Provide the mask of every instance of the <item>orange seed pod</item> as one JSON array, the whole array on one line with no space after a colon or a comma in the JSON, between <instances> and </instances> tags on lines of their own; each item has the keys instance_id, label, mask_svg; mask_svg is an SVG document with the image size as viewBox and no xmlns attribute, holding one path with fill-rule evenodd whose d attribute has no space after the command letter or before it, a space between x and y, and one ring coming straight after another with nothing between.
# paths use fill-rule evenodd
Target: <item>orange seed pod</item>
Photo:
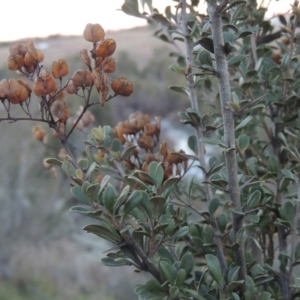
<instances>
[{"instance_id":1,"label":"orange seed pod","mask_svg":"<svg viewBox=\"0 0 300 300\"><path fill-rule=\"evenodd\" d=\"M9 96L10 92L9 83L7 79L2 79L0 82L0 99L5 99Z\"/></svg>"},{"instance_id":2,"label":"orange seed pod","mask_svg":"<svg viewBox=\"0 0 300 300\"><path fill-rule=\"evenodd\" d=\"M121 77L116 79L111 83L111 87L116 94L118 95L125 96L130 96L133 91L133 86L132 82L123 77Z\"/></svg>"},{"instance_id":3,"label":"orange seed pod","mask_svg":"<svg viewBox=\"0 0 300 300\"><path fill-rule=\"evenodd\" d=\"M108 39L104 40L97 45L96 52L95 52L97 57L108 57L112 55L115 51L116 47L116 42L112 39Z\"/></svg>"},{"instance_id":4,"label":"orange seed pod","mask_svg":"<svg viewBox=\"0 0 300 300\"><path fill-rule=\"evenodd\" d=\"M54 101L51 107L51 111L54 116L58 118L59 122L65 123L69 117L69 111L67 106L61 101L58 100Z\"/></svg>"},{"instance_id":5,"label":"orange seed pod","mask_svg":"<svg viewBox=\"0 0 300 300\"><path fill-rule=\"evenodd\" d=\"M8 57L7 61L7 65L8 69L13 71L21 69L21 68L24 64L24 59L22 55L15 54L17 55L12 55Z\"/></svg>"},{"instance_id":6,"label":"orange seed pod","mask_svg":"<svg viewBox=\"0 0 300 300\"><path fill-rule=\"evenodd\" d=\"M82 49L84 50L80 51L80 55L82 59L86 66L89 66L87 67L91 68L91 60L88 54L87 49Z\"/></svg>"},{"instance_id":7,"label":"orange seed pod","mask_svg":"<svg viewBox=\"0 0 300 300\"><path fill-rule=\"evenodd\" d=\"M60 60L53 62L52 67L52 73L54 78L61 78L65 76L69 73L68 65L65 60L61 59Z\"/></svg>"}]
</instances>

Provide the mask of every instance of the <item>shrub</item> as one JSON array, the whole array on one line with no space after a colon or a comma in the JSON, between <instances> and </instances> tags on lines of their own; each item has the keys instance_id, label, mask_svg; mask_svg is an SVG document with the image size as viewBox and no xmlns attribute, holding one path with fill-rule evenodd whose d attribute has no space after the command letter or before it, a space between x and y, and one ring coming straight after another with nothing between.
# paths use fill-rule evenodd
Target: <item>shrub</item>
<instances>
[{"instance_id":1,"label":"shrub","mask_svg":"<svg viewBox=\"0 0 300 300\"><path fill-rule=\"evenodd\" d=\"M154 9L150 0L142 1L150 13L141 13L137 1L127 0L122 7L123 12L161 24L156 35L164 41L174 44L178 52L171 54L178 59L170 68L186 78L186 86L170 86L173 91L183 93L189 98L191 106L179 114L182 123L193 127L195 132L186 140L194 155L187 155L183 150L175 151L165 142L160 142L161 120L158 116L153 123L148 115L137 111L113 128L107 125L93 128L85 141L86 147L78 158L68 141L76 128L81 128L95 121L88 111L89 106L105 103L118 95L129 96L133 90L132 83L125 77L109 79L116 66L112 56L117 42L105 38L103 28L98 24L88 24L84 32L84 38L92 43L92 51L82 50L80 55L88 70L77 70L63 86L62 79L68 74L68 65L63 59L53 63L51 72L40 66L43 55L31 42L10 47L8 67L34 81L33 88L23 79L3 79L0 83L0 97L7 112L7 120L14 121L25 120L43 122L53 129L65 150L61 160L50 158L45 160L45 164L59 165L71 181L71 193L81 204L70 209L95 220L93 224L85 226L84 230L111 242L114 246L101 261L108 266L132 265L137 272L148 272L153 276L134 290L140 299L298 299L300 294L299 281L295 270L300 261L299 222L300 209L299 164L299 60L300 46L297 30L300 14L297 0L292 6L292 12L288 22L284 16L279 17L283 27L274 33L270 22L264 18L267 9L257 5L256 1L207 1L208 15L198 13L199 1L176 1L175 9L168 6L163 14ZM76 117L71 117L63 96L65 92L82 97L83 105ZM35 120L30 113L30 96L32 91L40 98L41 116ZM26 114L26 118L12 116L11 108L12 104L20 104ZM207 158L206 143L221 149L222 155ZM33 132L37 140L45 141L46 134L42 126L36 125ZM194 162L201 176L190 178L185 175ZM212 107L209 114L202 114L198 106L200 92L202 104ZM99 102L89 102L93 86L99 94ZM198 208L201 201L208 204L204 210ZM185 51L180 53L178 43L183 43Z\"/></svg>"}]
</instances>

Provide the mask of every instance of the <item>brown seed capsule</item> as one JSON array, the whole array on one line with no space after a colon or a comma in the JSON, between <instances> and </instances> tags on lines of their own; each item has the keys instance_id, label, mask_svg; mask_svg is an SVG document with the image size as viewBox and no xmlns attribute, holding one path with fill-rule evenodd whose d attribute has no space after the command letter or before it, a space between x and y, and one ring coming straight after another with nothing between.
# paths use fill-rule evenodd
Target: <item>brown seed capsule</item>
<instances>
[{"instance_id":1,"label":"brown seed capsule","mask_svg":"<svg viewBox=\"0 0 300 300\"><path fill-rule=\"evenodd\" d=\"M42 141L46 135L46 133L43 127L39 125L35 125L32 129L32 132L36 140Z\"/></svg>"},{"instance_id":2,"label":"brown seed capsule","mask_svg":"<svg viewBox=\"0 0 300 300\"><path fill-rule=\"evenodd\" d=\"M163 141L160 145L160 153L164 156L166 156L167 155L168 145L166 141Z\"/></svg>"},{"instance_id":3,"label":"brown seed capsule","mask_svg":"<svg viewBox=\"0 0 300 300\"><path fill-rule=\"evenodd\" d=\"M58 118L59 122L64 123L66 122L69 117L69 111L67 106L61 101L58 100L54 101L51 107L51 112L53 115L54 116Z\"/></svg>"},{"instance_id":4,"label":"brown seed capsule","mask_svg":"<svg viewBox=\"0 0 300 300\"><path fill-rule=\"evenodd\" d=\"M80 51L80 55L82 59L86 66L89 66L87 67L91 68L91 60L88 54L87 49L82 49L84 50Z\"/></svg>"},{"instance_id":5,"label":"brown seed capsule","mask_svg":"<svg viewBox=\"0 0 300 300\"><path fill-rule=\"evenodd\" d=\"M60 60L53 62L52 67L52 73L54 78L61 78L65 76L69 73L68 65L65 60L61 59Z\"/></svg>"},{"instance_id":6,"label":"brown seed capsule","mask_svg":"<svg viewBox=\"0 0 300 300\"><path fill-rule=\"evenodd\" d=\"M94 68L92 71L93 80L96 88L98 92L100 91L103 85L102 82L102 76L101 72L99 68Z\"/></svg>"},{"instance_id":7,"label":"brown seed capsule","mask_svg":"<svg viewBox=\"0 0 300 300\"><path fill-rule=\"evenodd\" d=\"M40 51L42 50L36 49L37 55L37 60L39 63L43 61L44 59L44 54Z\"/></svg>"},{"instance_id":8,"label":"brown seed capsule","mask_svg":"<svg viewBox=\"0 0 300 300\"><path fill-rule=\"evenodd\" d=\"M18 104L23 102L27 100L29 96L29 94L26 88L22 85L15 79L10 79L9 82L9 90L10 90L8 99L11 104Z\"/></svg>"},{"instance_id":9,"label":"brown seed capsule","mask_svg":"<svg viewBox=\"0 0 300 300\"><path fill-rule=\"evenodd\" d=\"M157 129L156 125L148 123L148 125L147 123L144 127L144 134L148 135L149 136L157 135Z\"/></svg>"},{"instance_id":10,"label":"brown seed capsule","mask_svg":"<svg viewBox=\"0 0 300 300\"><path fill-rule=\"evenodd\" d=\"M93 76L91 71L89 70L87 70L85 74L85 78L84 85L88 87L90 87L93 83Z\"/></svg>"},{"instance_id":11,"label":"brown seed capsule","mask_svg":"<svg viewBox=\"0 0 300 300\"><path fill-rule=\"evenodd\" d=\"M95 51L97 57L108 57L112 55L115 51L116 47L116 42L112 39L107 39L102 41L97 45L96 49L96 53Z\"/></svg>"},{"instance_id":12,"label":"brown seed capsule","mask_svg":"<svg viewBox=\"0 0 300 300\"><path fill-rule=\"evenodd\" d=\"M174 164L178 164L183 162L187 160L188 159L184 156L185 152L182 150L178 151L180 152L175 152L172 150L168 150L167 157L166 155L166 160L170 163Z\"/></svg>"},{"instance_id":13,"label":"brown seed capsule","mask_svg":"<svg viewBox=\"0 0 300 300\"><path fill-rule=\"evenodd\" d=\"M138 144L140 148L147 149L152 149L154 146L154 142L152 138L151 137L144 134L142 134L139 138L138 140Z\"/></svg>"},{"instance_id":14,"label":"brown seed capsule","mask_svg":"<svg viewBox=\"0 0 300 300\"><path fill-rule=\"evenodd\" d=\"M106 57L105 59L101 58L97 58L96 61L97 67L99 67L99 69L106 73L113 73L115 71L116 67L116 62L114 58L112 57Z\"/></svg>"},{"instance_id":15,"label":"brown seed capsule","mask_svg":"<svg viewBox=\"0 0 300 300\"><path fill-rule=\"evenodd\" d=\"M8 57L7 61L7 65L8 69L13 71L18 70L22 68L24 64L24 59L22 55L16 54L17 55L12 55Z\"/></svg>"},{"instance_id":16,"label":"brown seed capsule","mask_svg":"<svg viewBox=\"0 0 300 300\"><path fill-rule=\"evenodd\" d=\"M9 97L10 92L9 83L7 79L2 79L0 82L0 98L1 100L6 99Z\"/></svg>"},{"instance_id":17,"label":"brown seed capsule","mask_svg":"<svg viewBox=\"0 0 300 300\"><path fill-rule=\"evenodd\" d=\"M70 80L68 83L67 87L66 89L69 94L73 94L77 93L78 89L78 87L74 85L73 80Z\"/></svg>"},{"instance_id":18,"label":"brown seed capsule","mask_svg":"<svg viewBox=\"0 0 300 300\"><path fill-rule=\"evenodd\" d=\"M116 94L118 95L125 96L130 96L133 91L133 86L132 82L123 77L121 77L116 79L111 83L111 87Z\"/></svg>"},{"instance_id":19,"label":"brown seed capsule","mask_svg":"<svg viewBox=\"0 0 300 300\"><path fill-rule=\"evenodd\" d=\"M83 35L85 39L86 40L93 43L100 41L104 38L105 34L104 30L100 24L94 24L88 23L85 28L84 31Z\"/></svg>"},{"instance_id":20,"label":"brown seed capsule","mask_svg":"<svg viewBox=\"0 0 300 300\"><path fill-rule=\"evenodd\" d=\"M31 86L29 84L25 79L21 78L17 79L17 80L21 85L25 87L29 94L29 97L32 92Z\"/></svg>"},{"instance_id":21,"label":"brown seed capsule","mask_svg":"<svg viewBox=\"0 0 300 300\"><path fill-rule=\"evenodd\" d=\"M37 51L32 41L28 41L27 43L26 41L27 53L29 53L37 62L38 60L38 56Z\"/></svg>"},{"instance_id":22,"label":"brown seed capsule","mask_svg":"<svg viewBox=\"0 0 300 300\"><path fill-rule=\"evenodd\" d=\"M100 103L102 107L103 107L106 102L108 91L109 93L109 89L108 86L103 86L101 89L101 96Z\"/></svg>"},{"instance_id":23,"label":"brown seed capsule","mask_svg":"<svg viewBox=\"0 0 300 300\"><path fill-rule=\"evenodd\" d=\"M45 68L40 73L39 77L37 77L34 83L33 89L34 93L38 96L44 96L53 93L56 89L56 83L52 76L51 77L51 73Z\"/></svg>"},{"instance_id":24,"label":"brown seed capsule","mask_svg":"<svg viewBox=\"0 0 300 300\"><path fill-rule=\"evenodd\" d=\"M9 51L10 55L22 55L24 57L27 51L27 49L26 45L19 43L17 44L12 45L9 47Z\"/></svg>"}]
</instances>

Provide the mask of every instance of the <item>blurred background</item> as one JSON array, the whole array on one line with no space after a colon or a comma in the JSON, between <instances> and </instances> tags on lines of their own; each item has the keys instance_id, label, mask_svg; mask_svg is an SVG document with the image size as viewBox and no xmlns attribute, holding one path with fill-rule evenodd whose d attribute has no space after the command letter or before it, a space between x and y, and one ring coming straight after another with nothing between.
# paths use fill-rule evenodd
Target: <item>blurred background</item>
<instances>
[{"instance_id":1,"label":"blurred background","mask_svg":"<svg viewBox=\"0 0 300 300\"><path fill-rule=\"evenodd\" d=\"M134 272L134 268L107 268L99 262L111 245L82 231L82 227L88 224L89 220L68 211L75 203L69 192L69 180L59 173L54 179L49 169L43 168L43 157L57 157L60 145L50 140L48 145L41 144L32 137L31 129L36 122L19 122L15 123L1 122L0 202L0 300L45 300L49 299L98 300L138 299L133 292L134 286L139 282L144 280L143 275ZM189 108L189 102L185 96L167 89L171 85L184 85L184 77L169 70L168 66L175 62L168 54L175 49L171 44L164 43L152 34L156 29L155 25L147 26L145 20L128 16L118 10L124 1L86 0L75 5L75 1L63 0L53 0L42 7L39 0L1 2L0 35L0 79L16 77L15 73L6 69L6 60L9 46L17 40L26 41L30 39L45 55L44 65L50 69L53 61L63 58L69 63L70 75L77 69L85 67L79 56L79 50L91 48L81 35L86 23L100 23L106 31L106 37L116 39L117 49L114 56L117 61L117 69L113 77L125 76L134 83L134 93L128 98L116 97L103 108L95 107L91 109L97 120L95 126L108 124L114 126L121 120L128 118L129 114L138 110L153 117L158 115L163 117L162 139L168 138L177 150L185 146L185 140L189 129L180 124L177 112ZM76 113L81 100L70 97L66 99L72 115ZM172 2L167 0L156 0L152 4L160 10ZM278 9L289 10L288 1L274 1ZM82 142L90 129L75 134L76 141ZM23 115L19 108L15 107L11 114L15 117ZM38 107L36 99L32 99L33 109L38 116ZM0 118L7 115L0 105ZM200 1L201 7L205 10L204 1ZM98 98L96 92L92 97Z\"/></svg>"}]
</instances>

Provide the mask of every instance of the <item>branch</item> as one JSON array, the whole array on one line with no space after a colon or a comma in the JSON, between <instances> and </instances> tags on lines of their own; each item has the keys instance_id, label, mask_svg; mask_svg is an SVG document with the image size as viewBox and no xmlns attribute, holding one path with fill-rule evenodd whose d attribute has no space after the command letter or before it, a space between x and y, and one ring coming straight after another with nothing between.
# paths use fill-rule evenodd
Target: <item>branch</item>
<instances>
[{"instance_id":1,"label":"branch","mask_svg":"<svg viewBox=\"0 0 300 300\"><path fill-rule=\"evenodd\" d=\"M226 57L224 50L224 42L222 28L222 19L219 9L207 2L208 11L211 27L215 58L220 98L222 109L222 113L224 125L224 143L229 148L235 149L231 151L224 151L228 181L229 193L232 205L237 210L241 210L240 192L237 174L237 157L235 147L235 138L234 131L235 127L233 114L228 103L231 101L231 97L229 77L228 67ZM246 269L244 247L244 239L239 243L239 247L234 252L236 265L240 267L239 276L239 280L244 280L244 284L239 287L239 295L242 300L245 299L246 286L245 282L247 273ZM234 238L236 239L237 234L243 226L243 216L234 213L232 214L233 230Z\"/></svg>"},{"instance_id":2,"label":"branch","mask_svg":"<svg viewBox=\"0 0 300 300\"><path fill-rule=\"evenodd\" d=\"M298 192L296 206L296 211L292 225L291 230L291 245L290 258L290 262L287 279L288 283L288 286L290 286L292 281L292 276L295 260L294 255L295 257L295 250L296 238L297 228L298 222L300 218L300 183L298 183ZM291 296L291 292L289 288L289 294L287 298L288 300Z\"/></svg>"},{"instance_id":3,"label":"branch","mask_svg":"<svg viewBox=\"0 0 300 300\"><path fill-rule=\"evenodd\" d=\"M191 104L192 109L199 111L198 103L196 94L195 81L195 76L191 76L192 72L193 58L192 60L193 44L193 40L190 34L188 26L187 7L187 0L181 0L182 27L182 31L185 38L185 48L187 69L185 74L190 96L189 96ZM208 181L207 173L208 167L205 158L205 151L204 144L201 140L204 135L204 130L200 124L194 126L197 139L198 152L197 155L200 164L205 171L204 176L205 181ZM223 248L222 241L220 237L215 237L217 256L220 262L222 270L224 272L227 267L226 260L224 254ZM208 203L212 200L212 193L211 186L207 183L205 183L206 199ZM211 225L214 231L219 232L218 224L214 215L211 215L210 220Z\"/></svg>"}]
</instances>

